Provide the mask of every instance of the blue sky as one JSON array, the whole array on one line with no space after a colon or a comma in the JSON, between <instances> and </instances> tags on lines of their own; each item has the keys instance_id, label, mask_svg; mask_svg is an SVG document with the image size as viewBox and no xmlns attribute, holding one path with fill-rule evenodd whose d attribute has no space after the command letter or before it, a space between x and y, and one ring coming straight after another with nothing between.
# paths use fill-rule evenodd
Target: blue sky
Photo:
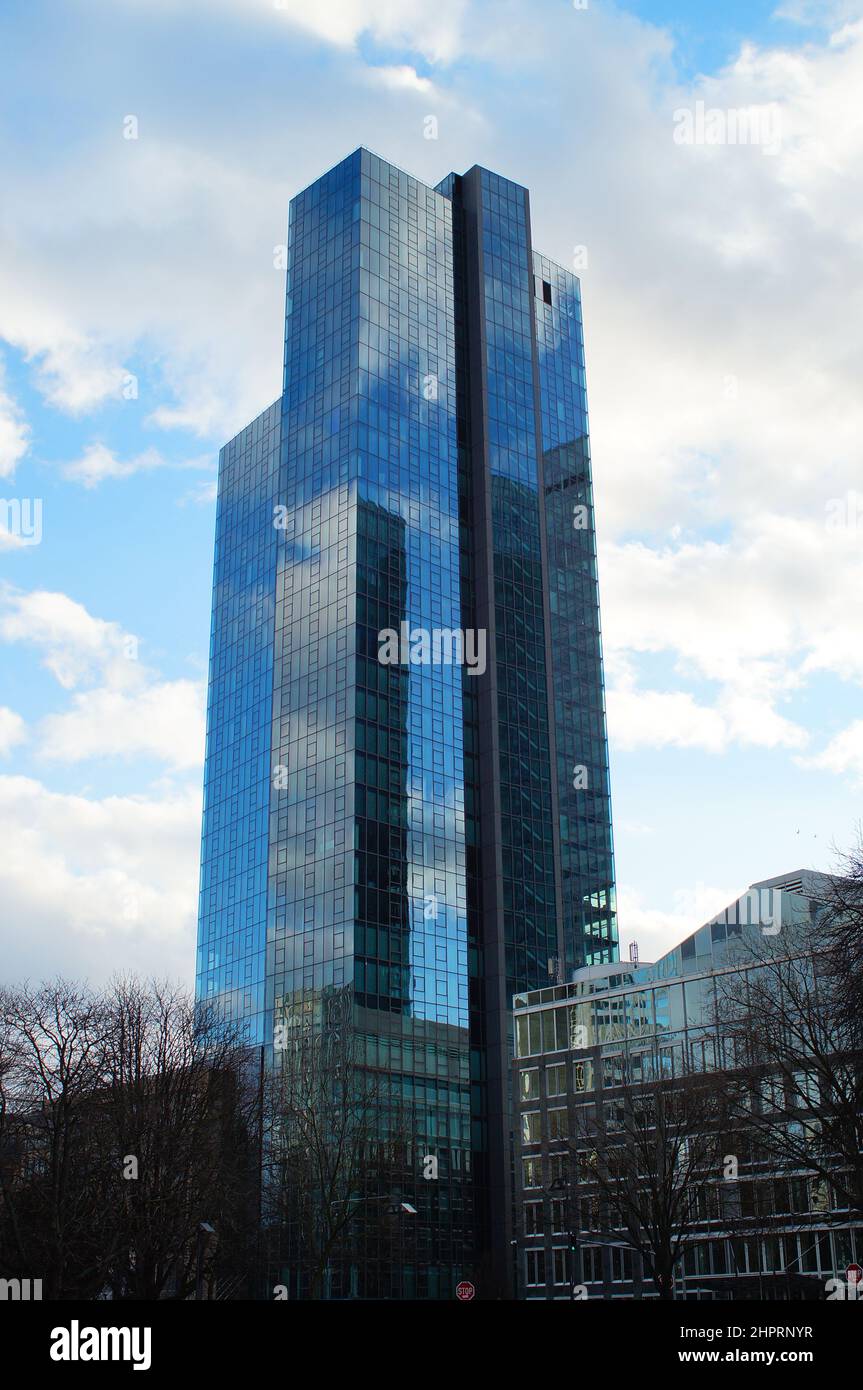
<instances>
[{"instance_id":1,"label":"blue sky","mask_svg":"<svg viewBox=\"0 0 863 1390\"><path fill-rule=\"evenodd\" d=\"M826 868L855 835L863 776L861 599L863 515L859 321L863 134L856 112L863 71L863 3L714 4L651 0L577 7L565 0L333 0L315 8L300 0L38 0L5 4L0 22L0 499L41 503L41 541L0 530L0 896L7 975L156 970L191 978L217 447L279 393L284 277L273 265L292 195L361 142L429 181L479 162L530 185L535 245L565 265L581 253L600 556L622 944L638 938L643 959L659 953L758 878L800 867ZM777 149L731 139L728 112L769 112L782 128ZM674 139L679 114L701 103L720 114L723 139L686 145Z\"/></svg>"}]
</instances>

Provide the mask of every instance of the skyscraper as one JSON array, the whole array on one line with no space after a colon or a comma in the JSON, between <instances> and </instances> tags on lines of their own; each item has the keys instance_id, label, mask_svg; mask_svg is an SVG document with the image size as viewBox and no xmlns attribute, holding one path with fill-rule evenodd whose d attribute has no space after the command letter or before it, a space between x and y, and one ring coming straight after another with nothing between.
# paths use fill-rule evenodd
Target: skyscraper
<instances>
[{"instance_id":1,"label":"skyscraper","mask_svg":"<svg viewBox=\"0 0 863 1390\"><path fill-rule=\"evenodd\" d=\"M406 1106L430 1178L419 1177L410 1245L369 1283L361 1263L349 1274L350 1293L450 1298L459 1279L473 1278L481 1295L499 1293L509 1265L511 996L616 956L613 858L579 284L575 276L532 251L528 191L480 167L429 187L361 148L291 200L283 395L221 451L217 510L197 989L245 1023L270 1058L277 1028L325 1029L334 997L361 1047L362 1060Z\"/></svg>"}]
</instances>

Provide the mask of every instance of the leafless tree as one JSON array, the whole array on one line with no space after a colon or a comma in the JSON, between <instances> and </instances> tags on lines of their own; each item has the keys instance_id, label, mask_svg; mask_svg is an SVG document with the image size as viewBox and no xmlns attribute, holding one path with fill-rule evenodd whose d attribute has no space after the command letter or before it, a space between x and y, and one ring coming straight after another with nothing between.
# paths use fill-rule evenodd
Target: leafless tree
<instances>
[{"instance_id":1,"label":"leafless tree","mask_svg":"<svg viewBox=\"0 0 863 1390\"><path fill-rule=\"evenodd\" d=\"M828 882L820 925L820 943L823 973L830 986L832 1008L837 1026L848 1049L863 1053L863 834L858 832L857 842L849 852L838 856L837 872Z\"/></svg>"},{"instance_id":2,"label":"leafless tree","mask_svg":"<svg viewBox=\"0 0 863 1390\"><path fill-rule=\"evenodd\" d=\"M391 1095L381 1074L364 1066L360 1042L349 1026L350 999L345 992L326 999L323 1018L310 1027L297 1019L281 1024L272 1069L266 1084L265 1223L281 1254L273 1261L296 1271L298 1296L319 1300L335 1291L350 1294L349 1264L362 1265L367 1289L377 1274L386 1293L387 1267L413 1238L415 1159L410 1125L403 1105Z\"/></svg>"},{"instance_id":3,"label":"leafless tree","mask_svg":"<svg viewBox=\"0 0 863 1390\"><path fill-rule=\"evenodd\" d=\"M103 1198L105 1174L104 1150L93 1123L95 1099L102 1083L101 1063L108 1025L104 1002L82 987L62 981L3 993L0 1003L2 1107L0 1114L0 1194L2 1201L0 1260L10 1275L43 1280L45 1298L92 1297L103 1282L106 1244L110 1241Z\"/></svg>"},{"instance_id":4,"label":"leafless tree","mask_svg":"<svg viewBox=\"0 0 863 1390\"><path fill-rule=\"evenodd\" d=\"M687 1240L695 1234L706 1195L722 1181L723 1113L720 1100L709 1080L699 1076L674 1080L632 1081L616 1087L598 1107L597 1115L574 1136L570 1151L579 1194L592 1199L605 1244L613 1240L639 1253L661 1299L673 1298L674 1274Z\"/></svg>"},{"instance_id":5,"label":"leafless tree","mask_svg":"<svg viewBox=\"0 0 863 1390\"><path fill-rule=\"evenodd\" d=\"M42 1278L45 1298L185 1298L195 1289L200 1253L205 1252L209 1287L217 1270L243 1275L252 1261L242 1244L255 1231L259 1172L258 1073L236 1032L178 988L123 979L101 993L63 981L6 992L0 1000L0 1268L11 1277ZM200 1241L202 1222L215 1230L216 1240Z\"/></svg>"},{"instance_id":6,"label":"leafless tree","mask_svg":"<svg viewBox=\"0 0 863 1390\"><path fill-rule=\"evenodd\" d=\"M197 1007L185 991L157 982L147 985L128 979L115 981L106 999L109 1020L104 1053L103 1118L112 1159L111 1195L119 1236L107 1275L115 1297L142 1299L189 1296L195 1287L202 1228L211 1227L216 1235L203 1242L209 1288L218 1262L230 1259L254 1228L257 1149L258 1064L248 1056L239 1033L213 1011Z\"/></svg>"},{"instance_id":7,"label":"leafless tree","mask_svg":"<svg viewBox=\"0 0 863 1390\"><path fill-rule=\"evenodd\" d=\"M784 918L782 931L755 944L740 945L740 967L716 977L716 1005L726 1046L725 1102L731 1115L744 1124L760 1155L780 1174L808 1174L832 1186L837 1206L863 1215L863 1056L845 959L844 935L855 930L841 921L835 904L826 903L812 915Z\"/></svg>"}]
</instances>

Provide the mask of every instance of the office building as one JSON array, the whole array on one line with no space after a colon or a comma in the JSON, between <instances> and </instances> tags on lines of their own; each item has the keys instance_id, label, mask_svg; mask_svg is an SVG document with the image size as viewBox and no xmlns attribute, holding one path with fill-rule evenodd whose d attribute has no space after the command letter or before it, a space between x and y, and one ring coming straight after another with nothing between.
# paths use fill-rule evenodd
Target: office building
<instances>
[{"instance_id":1,"label":"office building","mask_svg":"<svg viewBox=\"0 0 863 1390\"><path fill-rule=\"evenodd\" d=\"M368 1259L346 1255L327 1282L333 1296L445 1298L467 1277L484 1297L507 1293L510 1265L511 996L616 957L613 857L580 294L577 277L533 250L527 189L477 166L432 188L361 148L296 196L290 206L283 395L221 451L217 510L198 954L198 994L242 1021L272 1067L274 1039L326 1033L336 1015L414 1126L418 1159L435 1158L433 1178L416 1177L411 1233L371 1274Z\"/></svg>"},{"instance_id":2,"label":"office building","mask_svg":"<svg viewBox=\"0 0 863 1390\"><path fill-rule=\"evenodd\" d=\"M675 1217L687 1226L674 1276L674 1297L696 1299L818 1299L837 1295L828 1281L844 1281L848 1267L863 1262L863 1222L821 1165L806 1163L805 1128L819 1124L819 1107L834 1074L819 1029L829 1038L832 1023L803 1015L796 1043L811 1030L819 1051L810 1067L782 1058L782 1047L753 1066L746 1030L737 1025L743 978L769 960L772 980L798 988L807 973L784 963L813 927L815 941L830 886L827 875L799 872L759 882L655 963L622 962L583 967L570 982L516 995L514 1083L518 1114L515 1143L519 1296L528 1299L654 1298L659 1295L650 1271L623 1228L637 1170L621 1163L618 1189L592 1181L592 1168L646 1132L629 1124L634 1107L650 1105L664 1120L664 1140L671 1168L698 1142L698 1115L722 1124L723 1110L699 1104L691 1127L659 1103L657 1088L667 1082L666 1094L713 1094L702 1083L722 1078L717 1097L728 1095L727 1084L746 1088L715 1152L709 1149L712 1173L686 1175L695 1213L681 1200ZM661 1172L655 1125L637 1168L642 1191L674 1180ZM644 1199L644 1208L658 1225L673 1205ZM800 999L781 1001L775 1028L794 1016ZM782 1126L798 1126L802 1143L783 1143ZM777 1145L763 1143L771 1122L780 1127ZM831 1120L841 1117L841 1104L830 1096ZM837 1179L841 1165L838 1158L829 1165Z\"/></svg>"}]
</instances>

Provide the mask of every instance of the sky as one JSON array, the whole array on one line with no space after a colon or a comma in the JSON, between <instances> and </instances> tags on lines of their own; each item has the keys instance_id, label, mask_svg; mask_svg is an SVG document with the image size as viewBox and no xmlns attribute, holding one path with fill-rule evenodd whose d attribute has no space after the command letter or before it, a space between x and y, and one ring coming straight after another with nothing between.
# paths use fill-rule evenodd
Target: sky
<instances>
[{"instance_id":1,"label":"sky","mask_svg":"<svg viewBox=\"0 0 863 1390\"><path fill-rule=\"evenodd\" d=\"M217 449L280 393L285 282L281 258L289 198L361 143L430 183L479 163L530 187L534 246L582 277L622 952L636 940L643 960L666 950L757 880L799 868L830 869L856 838L863 778L863 507L861 345L863 3L674 0L326 0L6 0L0 15L0 934L4 982L63 973L98 981L118 970L193 978Z\"/></svg>"}]
</instances>

